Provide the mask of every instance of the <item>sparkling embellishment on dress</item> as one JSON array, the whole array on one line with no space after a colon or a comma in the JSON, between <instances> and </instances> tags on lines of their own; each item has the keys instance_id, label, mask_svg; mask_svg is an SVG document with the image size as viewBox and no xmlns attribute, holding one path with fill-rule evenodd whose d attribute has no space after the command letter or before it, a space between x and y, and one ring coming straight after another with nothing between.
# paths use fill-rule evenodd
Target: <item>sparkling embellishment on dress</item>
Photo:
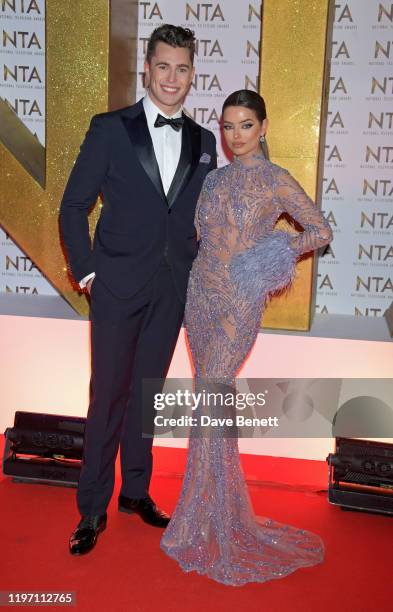
<instances>
[{"instance_id":1,"label":"sparkling embellishment on dress","mask_svg":"<svg viewBox=\"0 0 393 612\"><path fill-rule=\"evenodd\" d=\"M209 174L205 181L196 210L195 225L200 236L200 249L192 267L188 288L185 320L195 367L196 387L209 378L233 388L236 375L256 340L266 299L290 284L294 275L296 259L303 253L319 248L331 241L331 227L300 186L287 171L258 156L247 166L238 160ZM222 583L235 586L250 582L261 582L285 576L299 568L320 563L324 556L324 546L319 536L304 530L254 515L240 464L237 438L226 436L224 431L203 437L198 429L192 427L186 469L181 494L173 516L161 540L161 548L178 562L184 571L196 571ZM285 211L305 229L302 233L292 234L274 229L277 219ZM214 408L201 406L197 409L214 416Z\"/></svg>"}]
</instances>

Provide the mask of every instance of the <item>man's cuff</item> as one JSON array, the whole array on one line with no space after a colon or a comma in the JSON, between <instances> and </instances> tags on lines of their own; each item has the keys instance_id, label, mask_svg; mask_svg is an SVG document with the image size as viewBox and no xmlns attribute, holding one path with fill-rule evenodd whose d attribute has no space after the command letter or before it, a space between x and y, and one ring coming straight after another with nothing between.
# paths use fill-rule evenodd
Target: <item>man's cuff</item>
<instances>
[{"instance_id":1,"label":"man's cuff","mask_svg":"<svg viewBox=\"0 0 393 612\"><path fill-rule=\"evenodd\" d=\"M95 277L95 273L93 272L91 273L80 280L79 283L80 288L83 289L85 288L89 280L94 279Z\"/></svg>"}]
</instances>

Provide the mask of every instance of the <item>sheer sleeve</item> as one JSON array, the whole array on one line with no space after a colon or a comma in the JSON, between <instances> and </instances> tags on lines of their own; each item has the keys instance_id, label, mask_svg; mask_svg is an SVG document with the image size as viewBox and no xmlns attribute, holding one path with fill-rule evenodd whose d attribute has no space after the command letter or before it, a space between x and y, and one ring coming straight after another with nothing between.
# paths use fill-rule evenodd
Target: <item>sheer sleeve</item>
<instances>
[{"instance_id":1,"label":"sheer sleeve","mask_svg":"<svg viewBox=\"0 0 393 612\"><path fill-rule=\"evenodd\" d=\"M285 170L281 170L276 183L275 195L279 202L281 209L288 214L303 227L304 231L296 235L292 238L291 245L297 251L299 255L319 248L330 243L333 237L331 228L319 209L308 196L296 180Z\"/></svg>"}]
</instances>

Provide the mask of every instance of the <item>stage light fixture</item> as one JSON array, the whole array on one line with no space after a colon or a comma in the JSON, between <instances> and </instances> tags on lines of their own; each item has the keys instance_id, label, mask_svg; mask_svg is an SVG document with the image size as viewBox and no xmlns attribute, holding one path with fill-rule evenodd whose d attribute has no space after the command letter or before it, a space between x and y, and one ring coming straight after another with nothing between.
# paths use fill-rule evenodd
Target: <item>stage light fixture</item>
<instances>
[{"instance_id":1,"label":"stage light fixture","mask_svg":"<svg viewBox=\"0 0 393 612\"><path fill-rule=\"evenodd\" d=\"M13 428L7 428L4 434L6 439L3 461L3 473L8 476L12 476L15 482L32 482L76 487L79 480L83 451L84 431L86 422L85 418L26 412L19 411L15 413L14 424Z\"/></svg>"},{"instance_id":2,"label":"stage light fixture","mask_svg":"<svg viewBox=\"0 0 393 612\"><path fill-rule=\"evenodd\" d=\"M330 503L339 505L343 510L355 510L382 514L393 515L393 444L361 439L337 437L335 454L330 453L327 458L329 474L328 499Z\"/></svg>"}]
</instances>

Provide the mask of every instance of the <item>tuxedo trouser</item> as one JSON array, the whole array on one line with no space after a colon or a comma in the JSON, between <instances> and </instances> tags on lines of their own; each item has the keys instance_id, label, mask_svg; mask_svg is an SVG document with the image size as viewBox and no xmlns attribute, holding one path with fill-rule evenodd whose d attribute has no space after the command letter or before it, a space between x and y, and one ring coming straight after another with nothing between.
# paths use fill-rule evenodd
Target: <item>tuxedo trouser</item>
<instances>
[{"instance_id":1,"label":"tuxedo trouser","mask_svg":"<svg viewBox=\"0 0 393 612\"><path fill-rule=\"evenodd\" d=\"M147 495L152 471L152 437L143 436L142 417L147 398L150 404L150 417L153 421L153 390L150 398L143 394L143 379L162 379L166 376L175 347L184 314L184 304L180 301L175 288L170 267L163 263L148 284L132 298L123 299L115 298L97 277L93 282L91 290L91 383L90 390L91 396L86 425L82 466L77 494L78 509L82 515L104 515L113 492L115 477L115 463L119 445L120 449L122 483L121 494L131 498L142 498Z\"/></svg>"}]
</instances>

